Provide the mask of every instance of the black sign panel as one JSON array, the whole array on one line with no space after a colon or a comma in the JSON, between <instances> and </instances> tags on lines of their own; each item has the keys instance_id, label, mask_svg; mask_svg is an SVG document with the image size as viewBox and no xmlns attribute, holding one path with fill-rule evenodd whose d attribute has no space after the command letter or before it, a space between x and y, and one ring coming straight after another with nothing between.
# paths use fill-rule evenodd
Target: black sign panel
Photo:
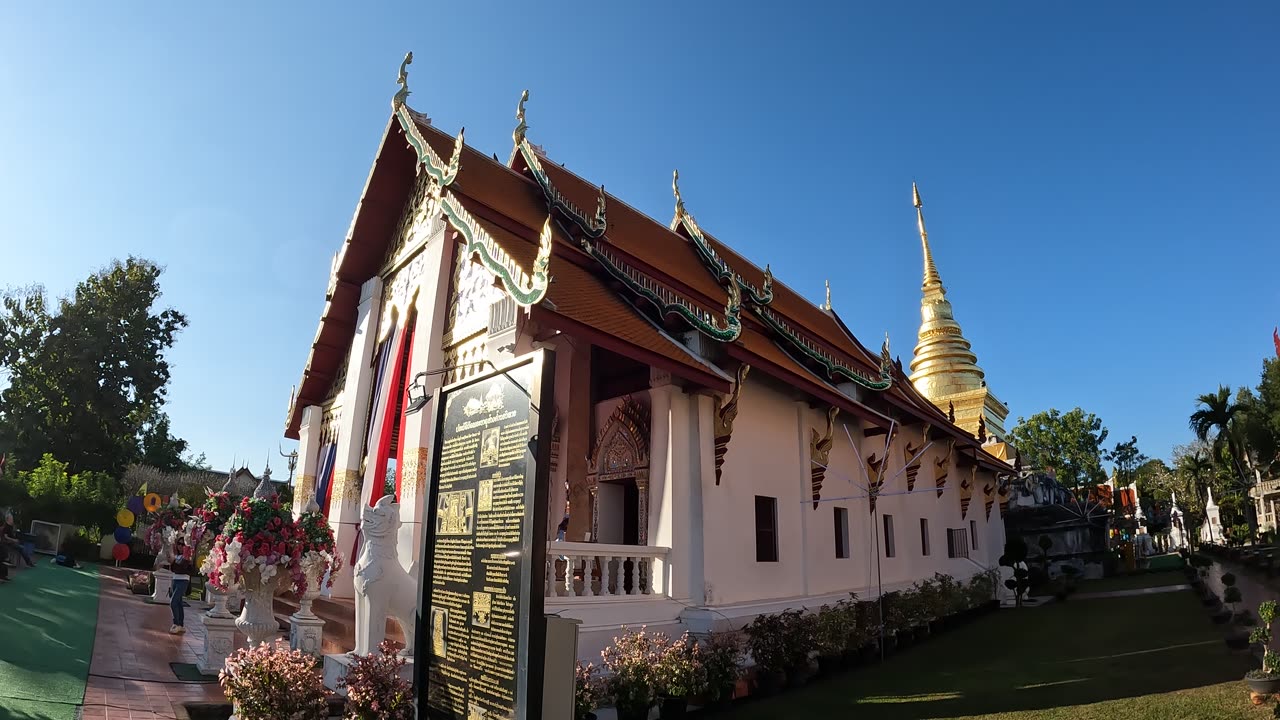
<instances>
[{"instance_id":1,"label":"black sign panel","mask_svg":"<svg viewBox=\"0 0 1280 720\"><path fill-rule=\"evenodd\" d=\"M540 412L545 397L550 409L555 353L541 349L495 371L440 389L435 396L435 429L418 613L415 676L419 717L446 720L522 720L541 716L545 624L543 612L546 515L552 411Z\"/></svg>"}]
</instances>

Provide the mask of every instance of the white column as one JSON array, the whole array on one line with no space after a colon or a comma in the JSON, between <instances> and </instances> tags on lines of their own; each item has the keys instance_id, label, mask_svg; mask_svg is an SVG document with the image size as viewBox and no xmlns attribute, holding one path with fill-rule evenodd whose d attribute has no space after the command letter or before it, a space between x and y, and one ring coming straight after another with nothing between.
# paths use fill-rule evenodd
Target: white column
<instances>
[{"instance_id":1,"label":"white column","mask_svg":"<svg viewBox=\"0 0 1280 720\"><path fill-rule=\"evenodd\" d=\"M796 406L796 413L798 437L797 448L798 452L797 463L800 492L795 496L801 498L801 503L791 498L780 498L779 514L785 513L790 515L798 512L800 548L798 559L801 571L801 582L803 594L807 596L809 592L809 574L808 533L807 529L812 509L812 482L810 456L809 405L807 401L797 401ZM781 555L783 548L779 547L779 560L786 561Z\"/></svg>"},{"instance_id":2,"label":"white column","mask_svg":"<svg viewBox=\"0 0 1280 720\"><path fill-rule=\"evenodd\" d=\"M362 476L360 470L363 454L367 416L373 379L372 359L376 344L378 317L383 291L381 277L374 277L363 285L347 372L347 385L343 392L342 405L344 409L338 435L329 522L334 531L338 549L346 560L334 580L330 596L337 598L354 598L352 569L356 559L350 557L361 519L360 506Z\"/></svg>"},{"instance_id":3,"label":"white column","mask_svg":"<svg viewBox=\"0 0 1280 720\"><path fill-rule=\"evenodd\" d=\"M699 432L702 424L697 414L702 401L691 397L670 382L668 375L655 373L652 379L658 386L651 388L652 428L650 495L650 545L670 548L667 562L669 566L662 576L669 585L666 593L682 602L700 603L704 590L701 560L700 514L695 511L701 506L701 488L704 453L700 452Z\"/></svg>"},{"instance_id":4,"label":"white column","mask_svg":"<svg viewBox=\"0 0 1280 720\"><path fill-rule=\"evenodd\" d=\"M293 510L295 517L299 516L315 496L321 438L323 410L320 406L311 405L304 408L299 429L298 461L299 467L295 484Z\"/></svg>"},{"instance_id":5,"label":"white column","mask_svg":"<svg viewBox=\"0 0 1280 720\"><path fill-rule=\"evenodd\" d=\"M404 446L400 510L401 524L398 539L399 558L410 567L419 560L422 546L422 526L429 497L431 460L430 452L434 438L435 406L429 403L418 412L404 417L400 439ZM448 306L448 293L455 243L448 239L450 234L442 227L423 250L425 256L424 271L416 304L417 312L412 363L407 375L409 383L417 373L442 369L445 363L442 341ZM428 398L442 384L443 375L435 373L424 378Z\"/></svg>"}]
</instances>

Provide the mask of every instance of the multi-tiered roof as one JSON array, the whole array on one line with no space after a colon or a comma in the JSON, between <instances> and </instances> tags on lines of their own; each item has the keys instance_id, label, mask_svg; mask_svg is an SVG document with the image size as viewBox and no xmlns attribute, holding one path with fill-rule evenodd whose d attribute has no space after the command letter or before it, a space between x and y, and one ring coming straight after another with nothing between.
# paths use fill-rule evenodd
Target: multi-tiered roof
<instances>
[{"instance_id":1,"label":"multi-tiered roof","mask_svg":"<svg viewBox=\"0 0 1280 720\"><path fill-rule=\"evenodd\" d=\"M898 363L889 356L888 338L877 354L858 341L833 308L816 306L704 230L687 210L674 177L675 211L670 224L662 224L547 158L526 136L526 92L519 102L513 150L506 165L438 129L406 104L407 82L393 101L393 113L343 247L335 257L326 304L301 384L291 399L285 435L296 437L303 407L322 403L339 374L354 328L361 284L381 270L403 209L414 190L418 173L424 173L441 211L470 254L489 268L539 329L571 333L720 393L732 390L735 366L747 364L819 402L842 409L878 428L924 424L933 428L934 439L954 440L958 454L995 469L1008 469L914 389Z\"/></svg>"}]
</instances>

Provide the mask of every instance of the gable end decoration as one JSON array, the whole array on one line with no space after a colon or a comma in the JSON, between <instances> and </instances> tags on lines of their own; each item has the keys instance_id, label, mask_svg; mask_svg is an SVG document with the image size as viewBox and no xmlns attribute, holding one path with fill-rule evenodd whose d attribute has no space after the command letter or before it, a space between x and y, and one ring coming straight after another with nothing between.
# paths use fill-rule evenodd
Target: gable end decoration
<instances>
[{"instance_id":1,"label":"gable end decoration","mask_svg":"<svg viewBox=\"0 0 1280 720\"><path fill-rule=\"evenodd\" d=\"M921 464L916 456L923 448L913 446L908 439L904 444L904 453L905 471L907 487L907 492L912 492L921 466ZM926 426L925 437L927 439L928 433L928 429ZM913 458L917 461L912 463Z\"/></svg>"},{"instance_id":2,"label":"gable end decoration","mask_svg":"<svg viewBox=\"0 0 1280 720\"><path fill-rule=\"evenodd\" d=\"M990 520L991 511L995 501L995 485L991 482L985 483L983 488L985 511L986 519Z\"/></svg>"},{"instance_id":3,"label":"gable end decoration","mask_svg":"<svg viewBox=\"0 0 1280 720\"><path fill-rule=\"evenodd\" d=\"M827 424L825 434L820 435L816 429L811 429L811 442L810 447L812 499L815 511L819 506L820 494L833 445L834 423L839 413L839 407L831 406L827 412Z\"/></svg>"},{"instance_id":4,"label":"gable end decoration","mask_svg":"<svg viewBox=\"0 0 1280 720\"><path fill-rule=\"evenodd\" d=\"M869 509L873 515L876 509L877 499L884 480L884 473L887 468L887 457L877 460L876 454L872 453L867 460Z\"/></svg>"},{"instance_id":5,"label":"gable end decoration","mask_svg":"<svg viewBox=\"0 0 1280 720\"><path fill-rule=\"evenodd\" d=\"M740 365L736 373L736 381L731 394L727 402L723 402L719 396L715 396L714 437L714 462L716 485L720 484L722 473L722 467L733 430L733 425L738 413L738 406L741 392L747 375L750 369L749 365L744 363Z\"/></svg>"},{"instance_id":6,"label":"gable end decoration","mask_svg":"<svg viewBox=\"0 0 1280 720\"><path fill-rule=\"evenodd\" d=\"M976 481L977 464L970 466L969 478L962 478L960 486L960 498L961 516L963 520L967 517L967 512L971 503L973 492L973 487Z\"/></svg>"}]
</instances>

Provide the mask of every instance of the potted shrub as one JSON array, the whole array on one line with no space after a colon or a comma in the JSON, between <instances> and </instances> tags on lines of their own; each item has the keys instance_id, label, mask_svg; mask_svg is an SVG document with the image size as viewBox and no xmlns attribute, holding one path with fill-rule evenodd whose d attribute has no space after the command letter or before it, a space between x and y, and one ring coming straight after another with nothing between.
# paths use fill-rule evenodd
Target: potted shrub
<instances>
[{"instance_id":1,"label":"potted shrub","mask_svg":"<svg viewBox=\"0 0 1280 720\"><path fill-rule=\"evenodd\" d=\"M827 674L840 669L845 663L845 657L856 628L856 615L851 610L852 602L842 600L833 606L825 605L816 613L815 648L818 654L819 673Z\"/></svg>"},{"instance_id":2,"label":"potted shrub","mask_svg":"<svg viewBox=\"0 0 1280 720\"><path fill-rule=\"evenodd\" d=\"M780 690L786 679L787 653L785 635L786 628L781 614L763 614L758 616L744 628L747 638L747 645L756 667L755 677L758 692L763 696L773 695Z\"/></svg>"},{"instance_id":3,"label":"potted shrub","mask_svg":"<svg viewBox=\"0 0 1280 720\"><path fill-rule=\"evenodd\" d=\"M595 710L599 705L603 696L603 690L602 683L598 676L598 668L590 663L584 665L578 660L575 670L574 720L596 720Z\"/></svg>"},{"instance_id":4,"label":"potted shrub","mask_svg":"<svg viewBox=\"0 0 1280 720\"><path fill-rule=\"evenodd\" d=\"M281 717L297 720L324 720L329 712L321 677L314 669L314 658L305 652L290 650L286 643L278 642L239 650L226 660L225 669L218 674L225 696L233 702L235 716L240 720L276 720Z\"/></svg>"},{"instance_id":5,"label":"potted shrub","mask_svg":"<svg viewBox=\"0 0 1280 720\"><path fill-rule=\"evenodd\" d=\"M712 633L703 640L701 653L704 675L704 694L705 704L710 707L724 707L732 700L741 671L743 660L742 638L737 633Z\"/></svg>"},{"instance_id":6,"label":"potted shrub","mask_svg":"<svg viewBox=\"0 0 1280 720\"><path fill-rule=\"evenodd\" d=\"M660 705L660 718L682 718L686 713L689 697L702 695L706 690L705 670L703 666L700 646L686 631L682 636L664 647L659 657L657 669L657 688Z\"/></svg>"},{"instance_id":7,"label":"potted shrub","mask_svg":"<svg viewBox=\"0 0 1280 720\"><path fill-rule=\"evenodd\" d=\"M624 626L622 635L614 638L613 645L601 651L603 664L612 674L606 681L606 694L612 701L617 712L618 720L646 720L650 710L657 700L657 670L661 656L669 642L665 635L658 633L648 633L643 626L639 631L633 631Z\"/></svg>"},{"instance_id":8,"label":"potted shrub","mask_svg":"<svg viewBox=\"0 0 1280 720\"><path fill-rule=\"evenodd\" d=\"M1024 597L1031 586L1030 572L1026 562L1028 554L1028 549L1024 540L1016 535L1007 539L1003 554L998 561L999 565L1011 568L1013 576L1005 581L1005 586L1015 594L1015 607L1021 608Z\"/></svg>"},{"instance_id":9,"label":"potted shrub","mask_svg":"<svg viewBox=\"0 0 1280 720\"><path fill-rule=\"evenodd\" d=\"M400 676L407 659L399 656L396 645L387 640L382 640L376 653L355 656L346 676L339 680L339 687L347 689L344 720L415 720L415 699L411 682Z\"/></svg>"},{"instance_id":10,"label":"potted shrub","mask_svg":"<svg viewBox=\"0 0 1280 720\"><path fill-rule=\"evenodd\" d=\"M1260 694L1273 694L1280 690L1280 655L1270 649L1272 637L1271 628L1276 616L1277 605L1275 601L1270 600L1260 603L1257 612L1259 623L1250 636L1249 641L1260 644L1263 654L1262 668L1249 671L1245 677L1246 682L1252 692Z\"/></svg>"}]
</instances>

